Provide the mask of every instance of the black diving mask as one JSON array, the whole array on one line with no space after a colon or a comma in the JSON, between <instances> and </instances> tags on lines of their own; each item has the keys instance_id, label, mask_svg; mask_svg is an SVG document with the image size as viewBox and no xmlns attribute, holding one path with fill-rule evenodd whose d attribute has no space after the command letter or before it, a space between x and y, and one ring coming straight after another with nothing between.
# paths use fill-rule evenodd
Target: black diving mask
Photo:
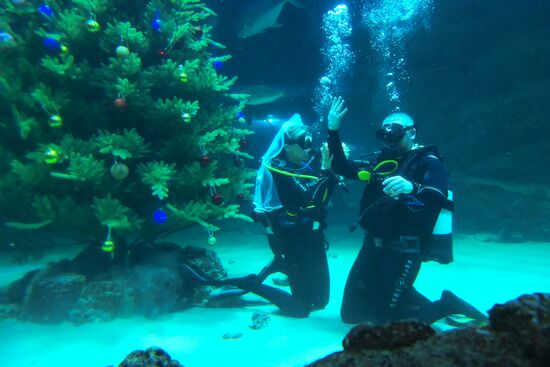
<instances>
[{"instance_id":1,"label":"black diving mask","mask_svg":"<svg viewBox=\"0 0 550 367\"><path fill-rule=\"evenodd\" d=\"M303 151L308 150L312 148L312 135L308 134L302 134L295 142L295 144L298 144Z\"/></svg>"},{"instance_id":2,"label":"black diving mask","mask_svg":"<svg viewBox=\"0 0 550 367\"><path fill-rule=\"evenodd\" d=\"M399 124L394 123L390 124L384 126L376 131L376 138L381 141L382 141L387 145L392 146L398 144L404 137L406 132L414 128L414 125L406 127Z\"/></svg>"}]
</instances>

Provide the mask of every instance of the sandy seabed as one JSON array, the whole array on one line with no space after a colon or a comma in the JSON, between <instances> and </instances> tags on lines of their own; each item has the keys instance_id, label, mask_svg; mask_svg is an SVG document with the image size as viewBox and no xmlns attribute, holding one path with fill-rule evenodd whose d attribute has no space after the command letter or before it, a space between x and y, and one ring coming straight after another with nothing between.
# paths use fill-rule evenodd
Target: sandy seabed
<instances>
[{"instance_id":1,"label":"sandy seabed","mask_svg":"<svg viewBox=\"0 0 550 367\"><path fill-rule=\"evenodd\" d=\"M56 325L41 325L9 319L0 320L0 366L5 367L104 367L120 363L129 352L154 346L161 347L186 367L300 367L341 349L341 341L351 326L342 323L339 317L339 308L346 277L360 247L361 232L350 234L343 226L328 229L327 236L331 245L328 253L331 276L331 299L326 309L314 312L306 319L293 319L280 315L274 306L259 302L240 308L204 308L198 307L152 319L138 317L103 323L93 323L77 326L67 323ZM417 289L431 299L437 299L443 289L449 289L483 310L526 293L550 291L550 243L535 243L505 244L488 241L489 235L455 235L455 263L445 266L434 263L424 264L415 285ZM179 234L171 239L183 245L197 245L201 243L217 252L230 275L240 275L259 271L272 256L264 236L260 231L232 230L221 231L216 246L205 245L206 234L197 228ZM74 255L78 248L50 254L38 262L17 266L0 263L0 287L17 278L27 271L43 266L46 262ZM269 313L270 321L266 328L255 330L249 328L253 312ZM227 332L243 333L240 339L222 339ZM245 299L253 301L262 300L248 294Z\"/></svg>"}]
</instances>

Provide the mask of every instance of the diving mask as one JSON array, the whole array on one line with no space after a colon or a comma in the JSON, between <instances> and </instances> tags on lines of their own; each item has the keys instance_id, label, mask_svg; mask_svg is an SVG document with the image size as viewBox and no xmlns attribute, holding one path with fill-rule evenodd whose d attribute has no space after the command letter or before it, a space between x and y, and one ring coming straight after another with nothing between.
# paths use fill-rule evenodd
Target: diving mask
<instances>
[{"instance_id":1,"label":"diving mask","mask_svg":"<svg viewBox=\"0 0 550 367\"><path fill-rule=\"evenodd\" d=\"M299 145L301 149L305 151L311 149L312 145L312 135L308 134L304 134L299 137L298 138L294 143Z\"/></svg>"},{"instance_id":2,"label":"diving mask","mask_svg":"<svg viewBox=\"0 0 550 367\"><path fill-rule=\"evenodd\" d=\"M392 146L398 144L404 137L406 132L414 128L414 125L406 127L396 123L384 125L381 129L376 130L376 138L381 141L382 141L387 145Z\"/></svg>"}]
</instances>

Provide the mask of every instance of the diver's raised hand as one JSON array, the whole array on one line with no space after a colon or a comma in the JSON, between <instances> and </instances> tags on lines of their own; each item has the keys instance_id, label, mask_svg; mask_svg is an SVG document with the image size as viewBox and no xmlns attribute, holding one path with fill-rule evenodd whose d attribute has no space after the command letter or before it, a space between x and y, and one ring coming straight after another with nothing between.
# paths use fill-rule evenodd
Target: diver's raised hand
<instances>
[{"instance_id":1,"label":"diver's raised hand","mask_svg":"<svg viewBox=\"0 0 550 367\"><path fill-rule=\"evenodd\" d=\"M331 168L332 161L334 157L334 156L329 154L329 150L328 145L327 143L323 143L321 149L321 156L322 154L321 163L321 169L324 170L330 170Z\"/></svg>"},{"instance_id":2,"label":"diver's raised hand","mask_svg":"<svg viewBox=\"0 0 550 367\"><path fill-rule=\"evenodd\" d=\"M328 130L338 130L340 127L342 119L347 112L349 110L344 106L345 102L342 97L335 97L332 101L331 107L328 114Z\"/></svg>"}]
</instances>

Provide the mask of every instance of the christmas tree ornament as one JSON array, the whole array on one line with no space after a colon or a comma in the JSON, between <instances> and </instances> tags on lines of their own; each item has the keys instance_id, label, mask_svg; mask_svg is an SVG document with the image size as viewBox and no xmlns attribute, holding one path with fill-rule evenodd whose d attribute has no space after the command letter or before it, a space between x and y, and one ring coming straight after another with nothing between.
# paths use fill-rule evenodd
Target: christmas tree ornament
<instances>
[{"instance_id":1,"label":"christmas tree ornament","mask_svg":"<svg viewBox=\"0 0 550 367\"><path fill-rule=\"evenodd\" d=\"M188 75L185 73L183 65L179 64L181 65L178 65L177 71L179 79L182 83L187 83L188 81Z\"/></svg>"},{"instance_id":2,"label":"christmas tree ornament","mask_svg":"<svg viewBox=\"0 0 550 367\"><path fill-rule=\"evenodd\" d=\"M211 235L209 235L207 242L208 244L212 246L216 244L217 242L217 240L215 236Z\"/></svg>"},{"instance_id":3,"label":"christmas tree ornament","mask_svg":"<svg viewBox=\"0 0 550 367\"><path fill-rule=\"evenodd\" d=\"M188 75L184 72L182 72L179 74L179 78L182 83L187 83L188 81Z\"/></svg>"},{"instance_id":4,"label":"christmas tree ornament","mask_svg":"<svg viewBox=\"0 0 550 367\"><path fill-rule=\"evenodd\" d=\"M10 46L15 44L15 41L12 35L6 32L2 31L1 33L0 31L0 47L5 47Z\"/></svg>"},{"instance_id":5,"label":"christmas tree ornament","mask_svg":"<svg viewBox=\"0 0 550 367\"><path fill-rule=\"evenodd\" d=\"M237 167L241 167L242 165L242 159L236 154L235 153L234 161L234 165Z\"/></svg>"},{"instance_id":6,"label":"christmas tree ornament","mask_svg":"<svg viewBox=\"0 0 550 367\"><path fill-rule=\"evenodd\" d=\"M121 58L125 58L129 56L130 52L128 48L124 46L120 45L115 50L117 57Z\"/></svg>"},{"instance_id":7,"label":"christmas tree ornament","mask_svg":"<svg viewBox=\"0 0 550 367\"><path fill-rule=\"evenodd\" d=\"M201 166L205 167L209 165L210 164L210 160L208 155L204 155L200 158L200 162Z\"/></svg>"},{"instance_id":8,"label":"christmas tree ornament","mask_svg":"<svg viewBox=\"0 0 550 367\"><path fill-rule=\"evenodd\" d=\"M210 161L207 150L202 142L199 142L199 148L201 156L200 160L199 160L202 167L205 167L209 165L210 163ZM213 188L211 187L210 186L211 193L213 192Z\"/></svg>"},{"instance_id":9,"label":"christmas tree ornament","mask_svg":"<svg viewBox=\"0 0 550 367\"><path fill-rule=\"evenodd\" d=\"M245 198L244 194L242 193L238 193L236 197L237 201L241 203L244 202Z\"/></svg>"},{"instance_id":10,"label":"christmas tree ornament","mask_svg":"<svg viewBox=\"0 0 550 367\"><path fill-rule=\"evenodd\" d=\"M245 124L246 122L246 118L245 120L244 113L241 111L237 113L237 117L238 121L240 124Z\"/></svg>"},{"instance_id":11,"label":"christmas tree ornament","mask_svg":"<svg viewBox=\"0 0 550 367\"><path fill-rule=\"evenodd\" d=\"M38 8L38 13L46 17L47 18L52 18L54 15L54 13L52 9L46 4L41 4Z\"/></svg>"},{"instance_id":12,"label":"christmas tree ornament","mask_svg":"<svg viewBox=\"0 0 550 367\"><path fill-rule=\"evenodd\" d=\"M218 60L214 61L213 64L214 68L218 71L222 69L223 65L224 65L222 61Z\"/></svg>"},{"instance_id":13,"label":"christmas tree ornament","mask_svg":"<svg viewBox=\"0 0 550 367\"><path fill-rule=\"evenodd\" d=\"M88 19L85 24L86 28L89 32L94 33L98 32L100 29L101 28L99 23L94 19Z\"/></svg>"},{"instance_id":14,"label":"christmas tree ornament","mask_svg":"<svg viewBox=\"0 0 550 367\"><path fill-rule=\"evenodd\" d=\"M153 212L153 220L158 224L162 224L166 222L168 218L168 216L166 212L161 208L159 208Z\"/></svg>"},{"instance_id":15,"label":"christmas tree ornament","mask_svg":"<svg viewBox=\"0 0 550 367\"><path fill-rule=\"evenodd\" d=\"M209 188L211 197L211 200L214 205L218 206L222 204L224 200L222 196L221 195L217 193L216 188L213 184L210 184Z\"/></svg>"},{"instance_id":16,"label":"christmas tree ornament","mask_svg":"<svg viewBox=\"0 0 550 367\"><path fill-rule=\"evenodd\" d=\"M154 31L160 32L162 26L162 22L160 19L160 13L157 9L155 18L152 22L151 25Z\"/></svg>"},{"instance_id":17,"label":"christmas tree ornament","mask_svg":"<svg viewBox=\"0 0 550 367\"><path fill-rule=\"evenodd\" d=\"M217 206L219 206L223 203L224 199L223 198L220 194L216 193L211 198L212 203Z\"/></svg>"},{"instance_id":18,"label":"christmas tree ornament","mask_svg":"<svg viewBox=\"0 0 550 367\"><path fill-rule=\"evenodd\" d=\"M63 122L62 117L56 114L52 114L54 115L51 115L48 121L49 126L53 128L60 128L63 124Z\"/></svg>"},{"instance_id":19,"label":"christmas tree ornament","mask_svg":"<svg viewBox=\"0 0 550 367\"><path fill-rule=\"evenodd\" d=\"M129 168L124 164L119 162L116 162L111 166L110 171L111 176L117 180L123 180L128 176L129 172Z\"/></svg>"},{"instance_id":20,"label":"christmas tree ornament","mask_svg":"<svg viewBox=\"0 0 550 367\"><path fill-rule=\"evenodd\" d=\"M108 240L103 241L101 245L102 252L103 251L109 253L113 253L116 247L114 241L110 239L106 239Z\"/></svg>"},{"instance_id":21,"label":"christmas tree ornament","mask_svg":"<svg viewBox=\"0 0 550 367\"><path fill-rule=\"evenodd\" d=\"M192 119L192 118L191 114L187 113L184 113L181 115L183 122L188 123L190 123Z\"/></svg>"},{"instance_id":22,"label":"christmas tree ornament","mask_svg":"<svg viewBox=\"0 0 550 367\"><path fill-rule=\"evenodd\" d=\"M111 227L109 224L107 227L107 232L105 241L101 242L101 247L102 251L106 252L111 254L111 256L114 256L114 251L116 247L115 243L112 239L111 234Z\"/></svg>"},{"instance_id":23,"label":"christmas tree ornament","mask_svg":"<svg viewBox=\"0 0 550 367\"><path fill-rule=\"evenodd\" d=\"M52 148L49 148L44 154L44 161L46 164L50 164L50 165L58 163L60 158L58 152Z\"/></svg>"},{"instance_id":24,"label":"christmas tree ornament","mask_svg":"<svg viewBox=\"0 0 550 367\"><path fill-rule=\"evenodd\" d=\"M118 108L116 109L122 110L126 108L127 106L127 102L124 98L120 97L114 100L114 105Z\"/></svg>"},{"instance_id":25,"label":"christmas tree ornament","mask_svg":"<svg viewBox=\"0 0 550 367\"><path fill-rule=\"evenodd\" d=\"M47 53L51 55L55 55L61 53L62 51L62 46L60 42L56 39L52 37L47 37L43 40L43 44L45 48Z\"/></svg>"}]
</instances>

